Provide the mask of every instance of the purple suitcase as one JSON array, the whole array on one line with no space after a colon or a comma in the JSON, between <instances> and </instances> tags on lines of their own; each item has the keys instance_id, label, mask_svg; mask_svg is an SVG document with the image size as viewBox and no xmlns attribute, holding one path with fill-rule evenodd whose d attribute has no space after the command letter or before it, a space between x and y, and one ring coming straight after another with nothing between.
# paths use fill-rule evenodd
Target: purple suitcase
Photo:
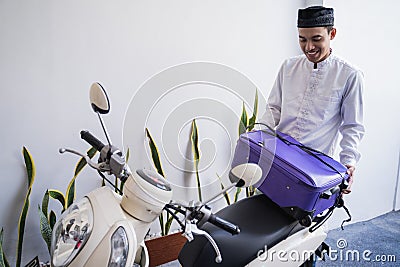
<instances>
[{"instance_id":1,"label":"purple suitcase","mask_svg":"<svg viewBox=\"0 0 400 267\"><path fill-rule=\"evenodd\" d=\"M242 134L237 143L234 156L232 163L232 167L245 162L257 163L263 169L263 177L259 183L255 185L259 190L270 198L287 212L297 219L302 220L306 218L309 220L324 211L335 205L336 200L340 193L340 186L348 177L345 166L326 155L303 145L288 135L269 129L249 132ZM312 221L303 223L308 224Z\"/></svg>"}]
</instances>

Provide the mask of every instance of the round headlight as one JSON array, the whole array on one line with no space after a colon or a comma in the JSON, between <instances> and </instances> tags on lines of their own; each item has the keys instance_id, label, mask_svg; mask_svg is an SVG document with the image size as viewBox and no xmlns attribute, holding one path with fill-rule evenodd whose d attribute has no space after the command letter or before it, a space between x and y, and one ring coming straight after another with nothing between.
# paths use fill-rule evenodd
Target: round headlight
<instances>
[{"instance_id":1,"label":"round headlight","mask_svg":"<svg viewBox=\"0 0 400 267\"><path fill-rule=\"evenodd\" d=\"M93 226L93 213L91 205L88 199L86 197L73 204L63 213L58 221L54 226L52 235L51 250L52 265L56 267L59 266L64 266L69 264L79 252L90 236Z\"/></svg>"}]
</instances>

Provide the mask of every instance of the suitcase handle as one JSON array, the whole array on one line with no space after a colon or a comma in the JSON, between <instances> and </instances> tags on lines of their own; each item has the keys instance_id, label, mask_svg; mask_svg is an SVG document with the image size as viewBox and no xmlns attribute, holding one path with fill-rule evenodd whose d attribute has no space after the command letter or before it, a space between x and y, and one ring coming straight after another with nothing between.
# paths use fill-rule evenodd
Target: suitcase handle
<instances>
[{"instance_id":1,"label":"suitcase handle","mask_svg":"<svg viewBox=\"0 0 400 267\"><path fill-rule=\"evenodd\" d=\"M268 125L264 123L255 123L253 124L248 126L247 129L250 129L250 127L254 127L254 125L261 125L267 127L267 128L270 132L263 131L266 133L275 137L276 137L286 144L289 145L294 145L304 150L305 149L312 152L331 158L330 156L322 152L317 150L310 147L308 147L300 143L298 144L292 142L286 139L280 135L272 128Z\"/></svg>"},{"instance_id":2,"label":"suitcase handle","mask_svg":"<svg viewBox=\"0 0 400 267\"><path fill-rule=\"evenodd\" d=\"M298 147L304 151L317 159L330 168L337 173L343 178L341 179L345 179L345 178L338 170L328 163L319 157L317 154L313 153L315 150L306 146L302 145L297 145ZM329 157L329 156L323 153L318 151L321 154L325 156Z\"/></svg>"},{"instance_id":3,"label":"suitcase handle","mask_svg":"<svg viewBox=\"0 0 400 267\"><path fill-rule=\"evenodd\" d=\"M320 195L320 198L326 199L330 199L330 197L331 197L337 193L341 190L339 185L336 186L325 191Z\"/></svg>"}]
</instances>

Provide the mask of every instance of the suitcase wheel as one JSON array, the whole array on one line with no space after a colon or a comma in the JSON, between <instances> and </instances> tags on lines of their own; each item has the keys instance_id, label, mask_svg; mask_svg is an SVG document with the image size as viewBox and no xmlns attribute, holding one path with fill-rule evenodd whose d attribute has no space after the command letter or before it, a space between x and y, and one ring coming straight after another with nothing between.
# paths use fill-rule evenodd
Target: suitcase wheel
<instances>
[{"instance_id":1,"label":"suitcase wheel","mask_svg":"<svg viewBox=\"0 0 400 267\"><path fill-rule=\"evenodd\" d=\"M312 221L312 219L310 215L308 215L304 217L299 221L302 226L309 227L311 225Z\"/></svg>"}]
</instances>

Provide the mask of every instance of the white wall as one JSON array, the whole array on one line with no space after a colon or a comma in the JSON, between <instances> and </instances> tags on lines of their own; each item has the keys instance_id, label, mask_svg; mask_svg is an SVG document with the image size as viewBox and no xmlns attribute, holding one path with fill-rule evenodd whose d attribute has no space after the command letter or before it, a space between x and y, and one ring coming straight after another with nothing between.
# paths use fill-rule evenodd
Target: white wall
<instances>
[{"instance_id":1,"label":"white wall","mask_svg":"<svg viewBox=\"0 0 400 267\"><path fill-rule=\"evenodd\" d=\"M267 96L282 59L300 52L297 46L296 18L298 5L289 0L277 1L121 1L112 5L105 1L76 1L58 2L46 0L34 2L2 0L0 4L0 114L1 130L0 177L5 193L0 195L0 224L5 230L5 247L8 257L13 261L17 232L16 225L26 189L26 180L21 149L24 144L31 152L37 166L37 174L32 195L24 246L24 263L39 253L41 260L46 260L47 253L39 233L36 209L47 187L65 191L77 159L69 155L60 155L56 152L61 145L83 150L89 147L78 138L80 129L89 129L99 137L103 136L97 121L88 104L88 88L93 81L101 81L107 89L111 98L112 112L104 118L114 143L121 147L125 112L133 96L145 81L166 68L187 62L198 61L216 62L237 70L245 75ZM327 5L336 6L338 34L333 44L334 51L358 65L364 70L366 78L366 118L367 134L361 146L363 157L357 169L357 178L353 193L347 199L356 221L372 218L392 209L398 162L399 141L398 134L400 126L395 117L400 112L397 104L399 79L394 65L399 56L395 53L398 43L395 11L399 4L388 1L367 3L353 0L344 2L327 1ZM78 198L100 184L92 170L85 170L77 180ZM225 99L216 93L212 98L224 103ZM143 144L131 153L143 153ZM353 12L362 3L364 12ZM332 226L342 218L338 213ZM138 131L143 131L143 125L137 125ZM389 2L393 8L385 8ZM199 130L206 128L199 124ZM157 129L151 131L156 136Z\"/></svg>"},{"instance_id":2,"label":"white wall","mask_svg":"<svg viewBox=\"0 0 400 267\"><path fill-rule=\"evenodd\" d=\"M366 134L360 147L362 157L357 168L353 193L345 198L354 216L355 221L368 219L389 211L393 209L393 201L397 176L400 142L400 122L398 118L400 107L398 103L400 78L398 74L396 63L400 59L400 55L396 52L399 45L399 30L396 24L396 9L400 7L400 3L393 1L349 1L329 1L325 0L324 5L335 7L335 22L337 29L337 35L332 44L334 51L362 69L365 76L365 118Z\"/></svg>"},{"instance_id":3,"label":"white wall","mask_svg":"<svg viewBox=\"0 0 400 267\"><path fill-rule=\"evenodd\" d=\"M37 208L47 187L65 191L77 159L69 155L58 155L60 145L85 150L89 147L79 139L80 129L89 129L99 137L103 137L95 115L91 111L88 101L88 88L93 81L100 81L107 89L111 98L112 112L104 118L108 126L112 139L116 145L122 146L122 132L124 115L132 96L145 81L165 68L186 62L199 61L217 62L238 70L247 76L266 94L273 81L279 64L285 57L296 53L295 17L297 8L289 0L283 1L271 11L270 7L274 1L177 1L121 1L110 5L108 1L38 1L34 2L4 0L0 2L0 74L0 106L1 130L0 177L5 193L0 195L0 224L5 230L5 247L9 260L13 261L17 231L16 226L26 188L26 178L20 149L25 145L32 152L37 168L37 174L31 197L31 208L28 219L24 247L24 262L39 254L41 260L46 260L47 254L38 230ZM85 170L77 180L78 197L101 184L92 170ZM144 153L143 149L139 148L131 153ZM143 125L137 125L137 131L143 132ZM293 27L274 27L277 25L293 25ZM157 128L151 131L156 136ZM175 137L169 142L176 142ZM241 107L239 102L238 113Z\"/></svg>"}]
</instances>

